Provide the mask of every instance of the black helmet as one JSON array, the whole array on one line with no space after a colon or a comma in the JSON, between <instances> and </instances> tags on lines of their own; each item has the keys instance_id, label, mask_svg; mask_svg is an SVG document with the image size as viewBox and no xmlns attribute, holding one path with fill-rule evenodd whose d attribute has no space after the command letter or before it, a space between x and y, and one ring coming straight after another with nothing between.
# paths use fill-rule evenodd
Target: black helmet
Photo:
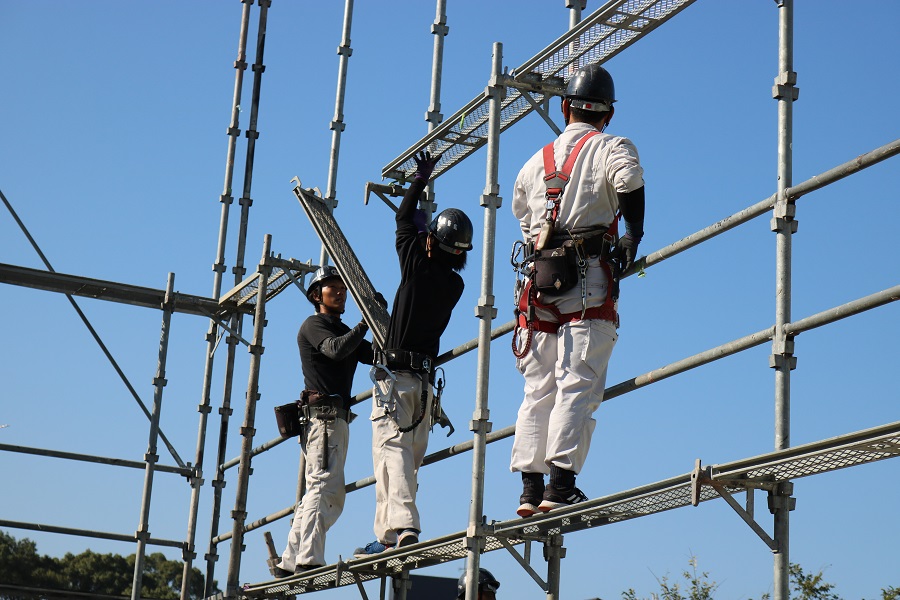
<instances>
[{"instance_id":1,"label":"black helmet","mask_svg":"<svg viewBox=\"0 0 900 600\"><path fill-rule=\"evenodd\" d=\"M325 280L336 277L339 278L341 277L336 267L332 266L323 266L316 270L313 277L310 281L306 293L307 297L315 306L317 304L312 297L313 292L318 289L321 283Z\"/></svg>"},{"instance_id":2,"label":"black helmet","mask_svg":"<svg viewBox=\"0 0 900 600\"><path fill-rule=\"evenodd\" d=\"M615 91L612 77L600 64L589 64L580 68L568 82L565 96L570 102L570 107L597 112L608 112L615 101Z\"/></svg>"},{"instance_id":3,"label":"black helmet","mask_svg":"<svg viewBox=\"0 0 900 600\"><path fill-rule=\"evenodd\" d=\"M458 254L472 249L473 225L465 213L459 209L449 208L441 212L437 217L433 219L428 228L429 232L435 236L441 249L453 254Z\"/></svg>"},{"instance_id":4,"label":"black helmet","mask_svg":"<svg viewBox=\"0 0 900 600\"><path fill-rule=\"evenodd\" d=\"M479 591L485 591L496 592L500 586L500 582L493 576L491 572L484 568L480 568L478 586ZM461 599L465 597L466 587L466 573L463 573L458 580L458 592L457 599Z\"/></svg>"}]
</instances>

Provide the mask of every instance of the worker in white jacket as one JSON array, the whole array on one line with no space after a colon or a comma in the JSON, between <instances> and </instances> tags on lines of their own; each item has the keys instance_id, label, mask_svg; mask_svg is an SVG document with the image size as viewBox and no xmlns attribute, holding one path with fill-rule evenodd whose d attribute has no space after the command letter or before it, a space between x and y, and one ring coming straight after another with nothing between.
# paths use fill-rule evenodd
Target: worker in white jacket
<instances>
[{"instance_id":1,"label":"worker in white jacket","mask_svg":"<svg viewBox=\"0 0 900 600\"><path fill-rule=\"evenodd\" d=\"M591 417L603 399L608 363L617 338L618 278L633 266L644 223L644 181L637 151L630 139L603 133L614 113L615 92L612 77L598 64L584 66L570 79L561 107L567 126L556 140L530 158L517 176L511 208L521 225L524 242L518 242L522 277L517 283L517 326L514 350L518 368L525 378L524 398L518 412L510 469L522 473L523 489L517 514L524 517L587 500L574 481L585 462L596 421ZM624 216L626 233L617 236L618 215Z\"/></svg>"}]
</instances>

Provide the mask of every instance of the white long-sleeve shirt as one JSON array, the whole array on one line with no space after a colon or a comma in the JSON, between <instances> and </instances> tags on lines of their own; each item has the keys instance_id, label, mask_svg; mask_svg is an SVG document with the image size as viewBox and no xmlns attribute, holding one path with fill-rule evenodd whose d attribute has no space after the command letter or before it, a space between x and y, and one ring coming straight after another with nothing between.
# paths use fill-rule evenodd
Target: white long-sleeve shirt
<instances>
[{"instance_id":1,"label":"white long-sleeve shirt","mask_svg":"<svg viewBox=\"0 0 900 600\"><path fill-rule=\"evenodd\" d=\"M576 159L569 181L562 196L555 231L559 233L567 229L610 225L615 217L618 207L616 192L631 192L644 185L643 174L636 147L628 138L601 133L587 142ZM526 162L516 179L511 207L514 215L520 222L525 241L537 239L546 214L546 186L544 180L543 148ZM597 129L587 123L573 123L568 126L553 144L557 171L561 169L566 159L582 136Z\"/></svg>"}]
</instances>

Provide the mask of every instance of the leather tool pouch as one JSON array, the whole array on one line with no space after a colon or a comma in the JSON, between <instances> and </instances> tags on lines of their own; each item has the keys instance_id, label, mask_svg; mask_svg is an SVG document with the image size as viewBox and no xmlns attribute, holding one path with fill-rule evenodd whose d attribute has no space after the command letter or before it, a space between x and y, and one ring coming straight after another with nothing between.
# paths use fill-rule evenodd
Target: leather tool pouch
<instances>
[{"instance_id":1,"label":"leather tool pouch","mask_svg":"<svg viewBox=\"0 0 900 600\"><path fill-rule=\"evenodd\" d=\"M301 433L302 425L300 419L300 409L298 400L294 402L280 406L274 408L276 420L279 432L282 438L288 438L297 436Z\"/></svg>"},{"instance_id":2,"label":"leather tool pouch","mask_svg":"<svg viewBox=\"0 0 900 600\"><path fill-rule=\"evenodd\" d=\"M569 245L564 245L556 248L535 251L533 266L532 281L537 291L548 296L557 296L562 294L576 286L579 280L579 273L577 263L577 257L575 249Z\"/></svg>"}]
</instances>

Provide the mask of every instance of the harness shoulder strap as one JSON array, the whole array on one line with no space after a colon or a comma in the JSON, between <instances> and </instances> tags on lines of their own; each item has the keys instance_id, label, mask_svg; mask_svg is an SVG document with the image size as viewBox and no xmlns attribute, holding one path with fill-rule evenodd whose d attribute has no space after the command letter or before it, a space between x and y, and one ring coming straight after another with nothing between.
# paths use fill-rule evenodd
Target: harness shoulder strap
<instances>
[{"instance_id":1,"label":"harness shoulder strap","mask_svg":"<svg viewBox=\"0 0 900 600\"><path fill-rule=\"evenodd\" d=\"M548 195L556 197L561 196L564 189L570 178L574 164L580 152L589 139L600 133L599 131L592 131L583 136L577 143L570 154L565 161L561 170L557 170L554 155L554 142L548 143L543 149L543 159L545 176L544 179L547 189Z\"/></svg>"},{"instance_id":2,"label":"harness shoulder strap","mask_svg":"<svg viewBox=\"0 0 900 600\"><path fill-rule=\"evenodd\" d=\"M566 176L567 178L570 177L576 159L582 149L588 140L589 140L600 133L599 131L592 131L583 136L578 142L571 153L567 158L563 166L562 171Z\"/></svg>"}]
</instances>

